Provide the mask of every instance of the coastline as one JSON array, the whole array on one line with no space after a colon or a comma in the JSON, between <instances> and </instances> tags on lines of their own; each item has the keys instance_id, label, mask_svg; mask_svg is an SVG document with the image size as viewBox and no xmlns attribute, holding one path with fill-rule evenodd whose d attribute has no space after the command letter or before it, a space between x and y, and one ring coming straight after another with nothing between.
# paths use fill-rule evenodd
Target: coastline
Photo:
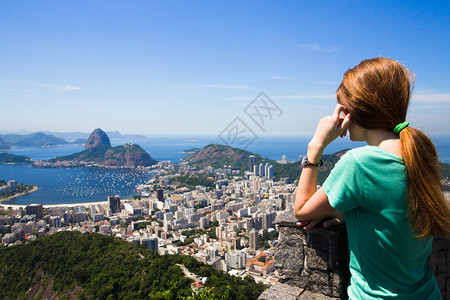
<instances>
[{"instance_id":1,"label":"coastline","mask_svg":"<svg viewBox=\"0 0 450 300\"><path fill-rule=\"evenodd\" d=\"M32 190L22 193L11 196L7 198L3 199L0 200L0 206L6 207L10 207L14 209L24 208L30 204L5 204L4 202L8 201L12 199L32 193L37 191L40 188L37 186L33 186ZM98 204L103 205L107 205L109 201L98 201L96 202L75 203L61 204L43 204L43 208L58 207L66 207L85 206L96 205ZM122 201L126 201L130 199L122 199Z\"/></svg>"},{"instance_id":2,"label":"coastline","mask_svg":"<svg viewBox=\"0 0 450 300\"><path fill-rule=\"evenodd\" d=\"M38 189L39 191L39 187L37 186L33 186L33 188L29 191L23 193L17 194L14 195L3 199L0 199L0 204L1 206L3 202L8 201L15 198L29 194L37 191Z\"/></svg>"},{"instance_id":3,"label":"coastline","mask_svg":"<svg viewBox=\"0 0 450 300\"><path fill-rule=\"evenodd\" d=\"M92 202L78 203L58 204L43 204L43 208L46 209L46 208L61 207L68 207L72 208L76 206L81 206L100 205L108 205L108 201L101 201L97 202ZM9 207L13 208L14 209L24 208L29 205L28 204L20 205L15 205L1 204L0 202L0 206ZM125 201L130 199L121 199L121 201Z\"/></svg>"}]
</instances>

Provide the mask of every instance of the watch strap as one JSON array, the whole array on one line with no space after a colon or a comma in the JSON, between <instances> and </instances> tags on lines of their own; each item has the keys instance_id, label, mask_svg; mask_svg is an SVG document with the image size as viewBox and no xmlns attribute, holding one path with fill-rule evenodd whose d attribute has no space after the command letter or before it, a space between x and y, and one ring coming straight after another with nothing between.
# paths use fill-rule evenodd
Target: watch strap
<instances>
[{"instance_id":1,"label":"watch strap","mask_svg":"<svg viewBox=\"0 0 450 300\"><path fill-rule=\"evenodd\" d=\"M315 166L319 167L323 165L323 161L321 160L316 164L313 163L308 160L307 156L306 155L303 159L302 163L303 167L311 166Z\"/></svg>"}]
</instances>

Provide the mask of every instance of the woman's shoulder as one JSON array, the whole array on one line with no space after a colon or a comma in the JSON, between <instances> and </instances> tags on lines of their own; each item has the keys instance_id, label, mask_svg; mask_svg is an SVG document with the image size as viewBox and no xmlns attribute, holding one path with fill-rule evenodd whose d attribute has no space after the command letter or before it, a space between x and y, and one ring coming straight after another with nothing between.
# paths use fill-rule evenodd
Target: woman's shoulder
<instances>
[{"instance_id":1,"label":"woman's shoulder","mask_svg":"<svg viewBox=\"0 0 450 300\"><path fill-rule=\"evenodd\" d=\"M340 160L343 161L358 161L364 157L373 156L375 152L376 153L374 148L373 150L371 146L365 146L361 147L355 148L349 150L342 156Z\"/></svg>"},{"instance_id":2,"label":"woman's shoulder","mask_svg":"<svg viewBox=\"0 0 450 300\"><path fill-rule=\"evenodd\" d=\"M399 156L395 154L383 149L376 146L362 146L364 147L355 148L348 151L345 155L346 156L350 156L354 159L358 161L363 160L367 160L365 159L371 160L375 159L376 160L381 159L386 160L390 160L398 162L403 163L403 159Z\"/></svg>"}]
</instances>

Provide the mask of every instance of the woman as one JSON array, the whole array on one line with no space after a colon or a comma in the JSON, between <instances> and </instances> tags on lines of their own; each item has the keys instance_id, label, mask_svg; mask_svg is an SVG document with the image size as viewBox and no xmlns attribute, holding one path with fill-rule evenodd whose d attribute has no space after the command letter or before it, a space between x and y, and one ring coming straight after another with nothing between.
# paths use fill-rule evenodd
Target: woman
<instances>
[{"instance_id":1,"label":"woman","mask_svg":"<svg viewBox=\"0 0 450 300\"><path fill-rule=\"evenodd\" d=\"M344 213L348 237L351 276L348 293L350 299L441 299L440 292L428 261L433 236L446 236L450 231L450 211L440 188L438 158L432 142L421 132L413 128L405 121L414 75L398 62L387 58L374 58L363 62L346 72L336 94L338 103L333 114L320 120L314 136L308 145L308 150L300 178L295 201L295 213L300 225L310 228L320 220L337 211ZM351 150L341 157L322 187L316 191L317 177L321 156L326 146L338 137L344 137L348 132L352 141L366 141L368 146Z\"/></svg>"}]
</instances>

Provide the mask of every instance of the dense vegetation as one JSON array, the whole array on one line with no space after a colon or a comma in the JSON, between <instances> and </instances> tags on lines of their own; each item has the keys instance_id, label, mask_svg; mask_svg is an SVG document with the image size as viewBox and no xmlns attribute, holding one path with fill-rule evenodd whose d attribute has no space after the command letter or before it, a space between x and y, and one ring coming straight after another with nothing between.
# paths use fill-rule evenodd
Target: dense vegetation
<instances>
[{"instance_id":1,"label":"dense vegetation","mask_svg":"<svg viewBox=\"0 0 450 300\"><path fill-rule=\"evenodd\" d=\"M242 171L240 172L248 171L249 166L249 162L248 158L251 154L255 156L255 160L257 164L264 162L265 164L265 159L261 156L242 149L216 144L211 144L204 147L199 151L197 151L190 155L184 158L184 160L190 162L192 165L203 166L209 165L216 169L221 168L225 165L231 165L233 169L238 169Z\"/></svg>"},{"instance_id":2,"label":"dense vegetation","mask_svg":"<svg viewBox=\"0 0 450 300\"><path fill-rule=\"evenodd\" d=\"M216 232L216 226L217 228L219 222L215 221L210 224L211 225L205 226L205 230L201 229L198 229L186 230L182 232L182 235L186 236L186 238L184 242L180 241L175 242L174 244L179 247L180 246L184 246L188 245L193 242L195 238L200 236L203 234L209 235L208 236L213 239L217 239Z\"/></svg>"},{"instance_id":3,"label":"dense vegetation","mask_svg":"<svg viewBox=\"0 0 450 300\"><path fill-rule=\"evenodd\" d=\"M196 186L200 185L206 187L210 188L214 188L215 186L215 180L211 179L209 179L205 176L178 176L170 178L172 184L176 185L179 187L186 187L190 189L190 190L194 190Z\"/></svg>"},{"instance_id":4,"label":"dense vegetation","mask_svg":"<svg viewBox=\"0 0 450 300\"><path fill-rule=\"evenodd\" d=\"M190 256L176 255L168 255L160 256L155 252L119 239L95 234L82 234L78 232L62 232L47 236L30 243L12 247L0 248L0 298L5 299L25 298L30 290L38 288L42 293L50 283L59 298L74 290L79 298L100 299L184 299L192 295L190 284L192 280L184 276L182 270L177 264L182 264L198 276L208 277L205 286L210 287L209 291L217 298L242 299L257 299L265 287L248 277L244 279L226 274L200 262Z\"/></svg>"},{"instance_id":5,"label":"dense vegetation","mask_svg":"<svg viewBox=\"0 0 450 300\"><path fill-rule=\"evenodd\" d=\"M65 161L79 160L80 161L96 161L101 162L103 159L105 154L111 147L106 145L103 145L92 148L73 154L59 157L49 160L50 162Z\"/></svg>"},{"instance_id":6,"label":"dense vegetation","mask_svg":"<svg viewBox=\"0 0 450 300\"><path fill-rule=\"evenodd\" d=\"M273 232L264 231L263 235L260 238L258 242L258 247L260 248L269 249L271 245L267 242L269 241L273 241L278 239L279 233L278 231L271 231Z\"/></svg>"},{"instance_id":7,"label":"dense vegetation","mask_svg":"<svg viewBox=\"0 0 450 300\"><path fill-rule=\"evenodd\" d=\"M25 156L16 155L7 153L0 153L0 164L31 164L32 162L30 158Z\"/></svg>"}]
</instances>

